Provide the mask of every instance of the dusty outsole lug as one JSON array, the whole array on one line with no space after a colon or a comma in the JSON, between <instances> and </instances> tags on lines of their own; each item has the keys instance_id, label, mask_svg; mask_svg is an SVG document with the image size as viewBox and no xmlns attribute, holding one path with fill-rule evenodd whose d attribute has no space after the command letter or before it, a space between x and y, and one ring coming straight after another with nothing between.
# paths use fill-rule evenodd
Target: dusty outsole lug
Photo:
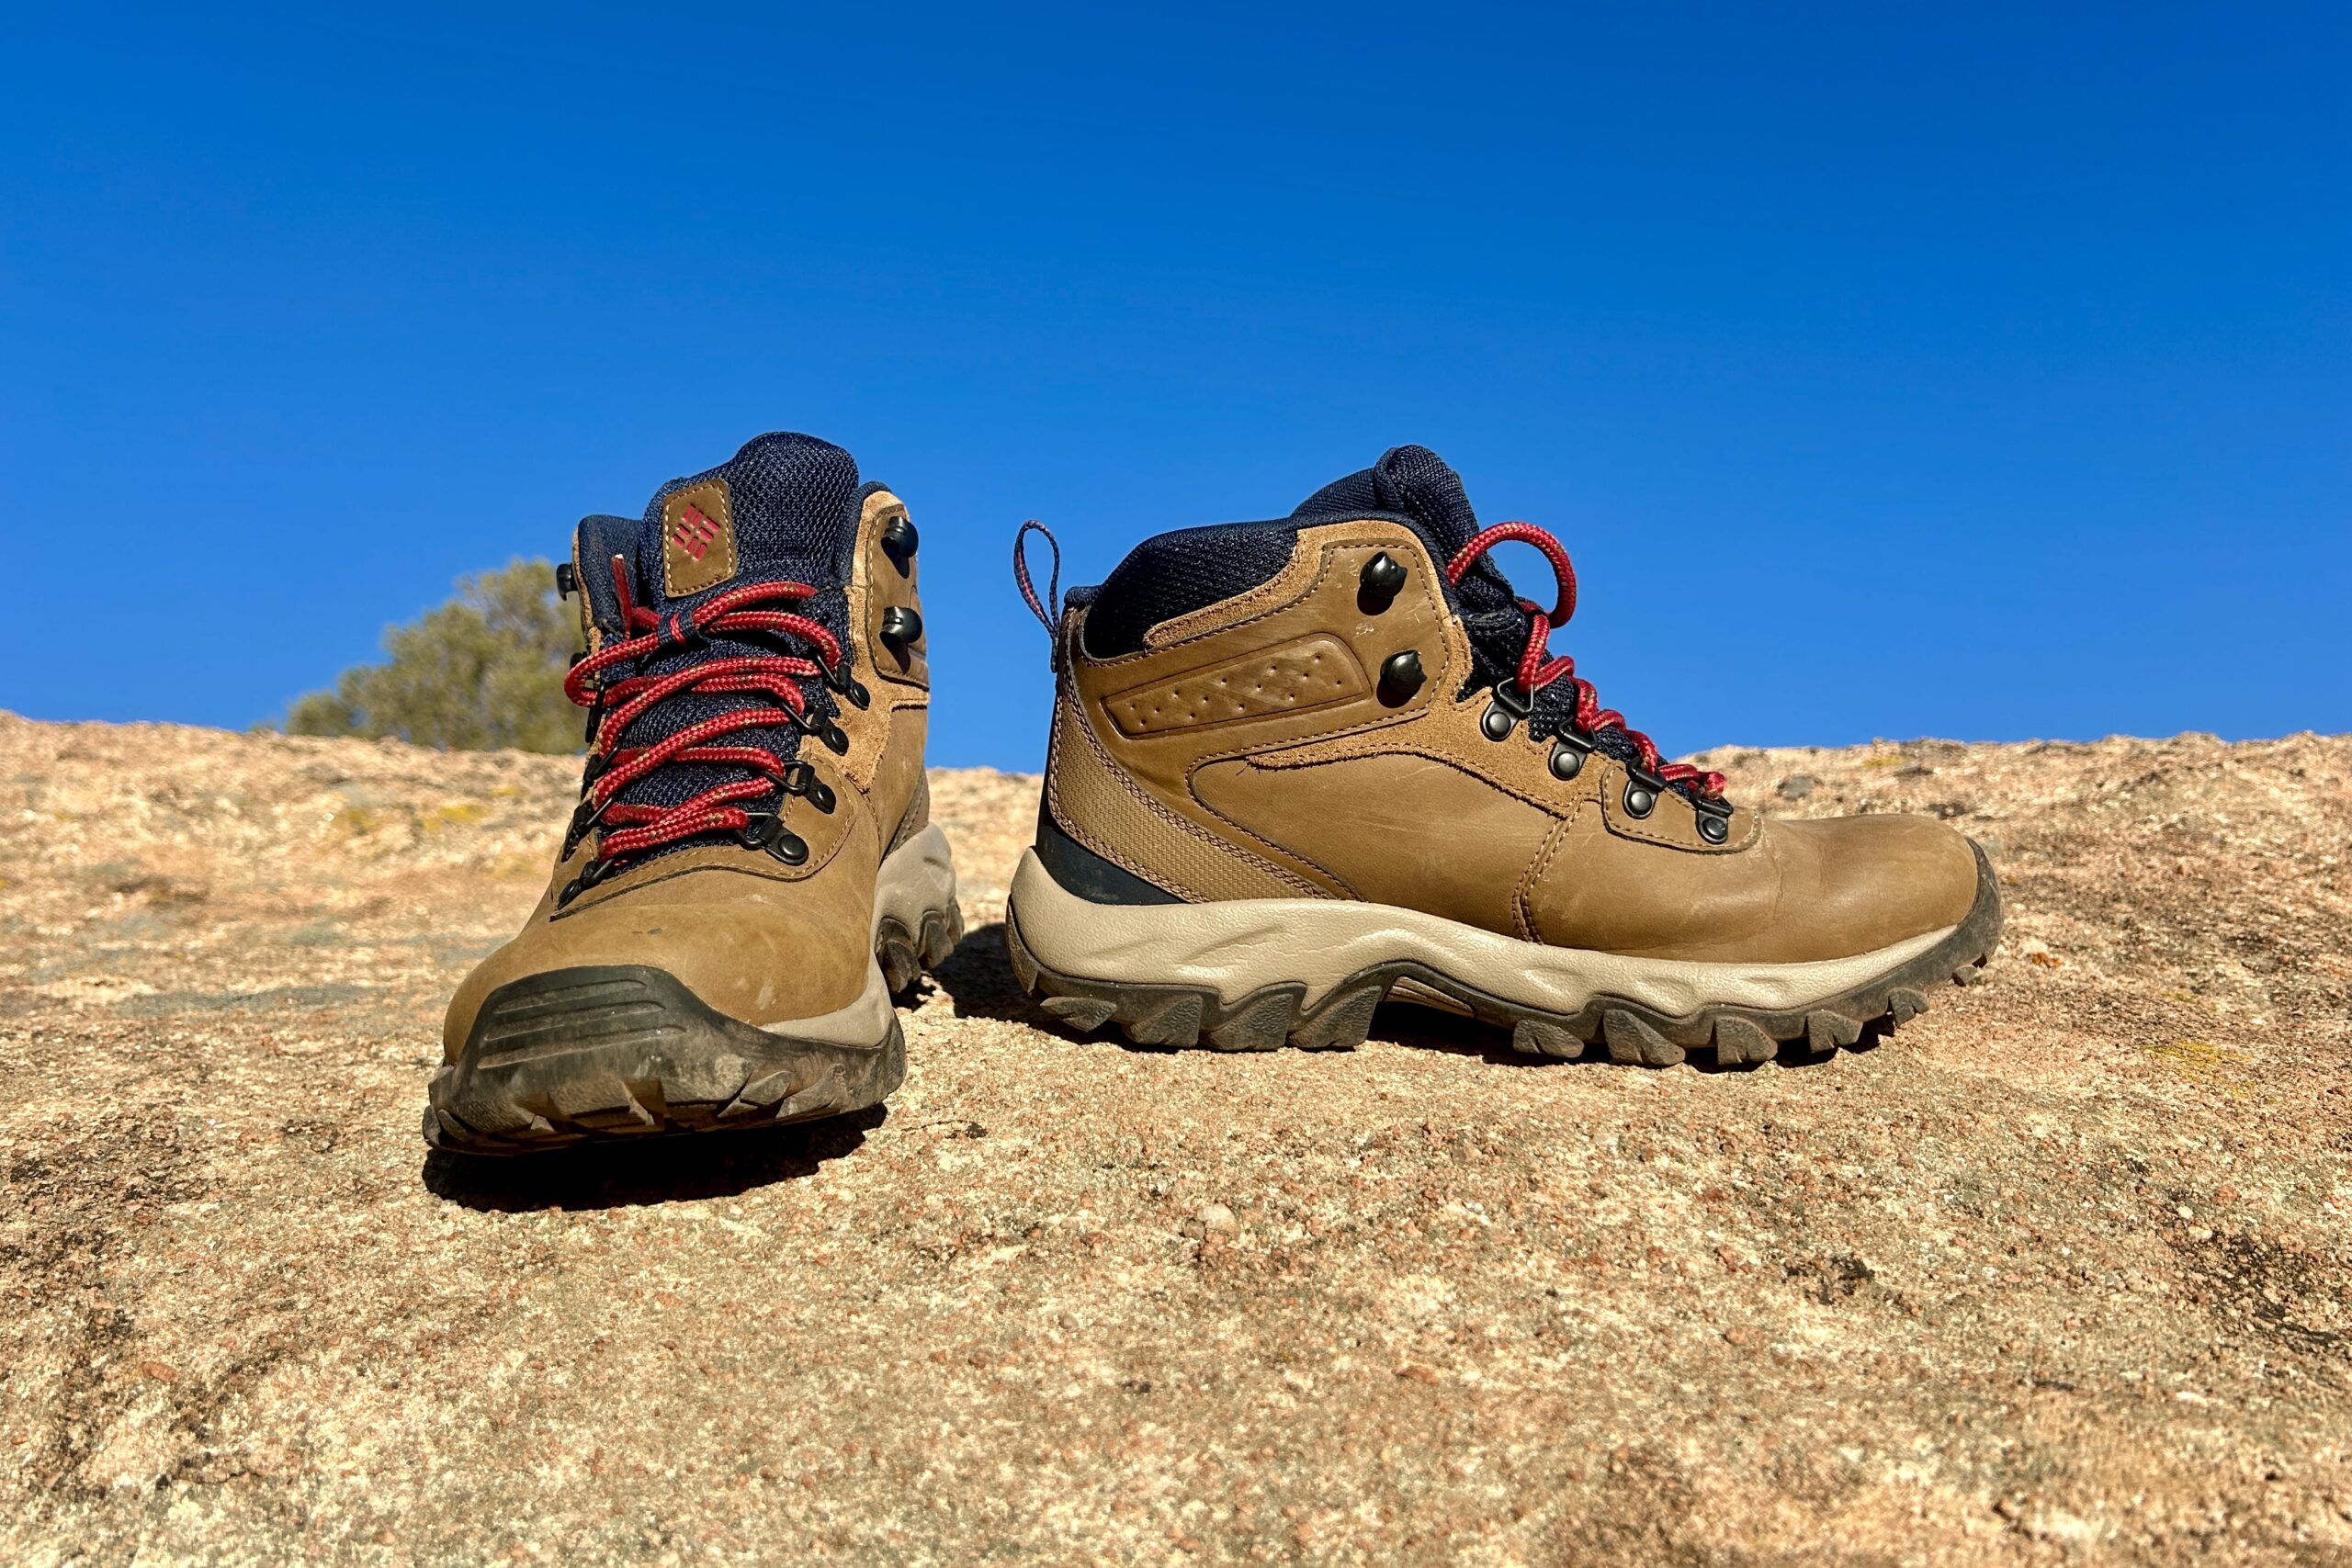
<instances>
[{"instance_id":1,"label":"dusty outsole lug","mask_svg":"<svg viewBox=\"0 0 2352 1568\"><path fill-rule=\"evenodd\" d=\"M1252 1006L1230 1019L1204 1032L1210 1044L1223 1051L1261 1051L1276 1049L1285 1043L1291 1023L1297 1011L1296 998L1284 991L1267 992Z\"/></svg>"},{"instance_id":2,"label":"dusty outsole lug","mask_svg":"<svg viewBox=\"0 0 2352 1568\"><path fill-rule=\"evenodd\" d=\"M1978 979L2000 935L2003 913L1993 868L1978 849L1978 896L1966 919L1935 947L1838 996L1782 1011L1719 1004L1674 1017L1625 998L1598 997L1575 1013L1544 1012L1507 1001L1412 960L1374 965L1345 977L1312 1010L1299 982L1266 987L1228 1004L1208 987L1107 981L1057 972L1041 964L1021 936L1017 908L1008 912L1004 931L1012 972L1022 989L1053 1017L1081 1033L1113 1023L1137 1044L1258 1050L1287 1043L1307 1048L1350 1047L1366 1039L1377 1008L1395 985L1442 998L1481 1021L1509 1029L1512 1049L1529 1055L1573 1061L1599 1041L1612 1062L1655 1067L1671 1066L1709 1049L1717 1066L1747 1066L1783 1057L1798 1060L1871 1046L1896 1026L1928 1010L1927 988L1948 978L1962 986Z\"/></svg>"},{"instance_id":3,"label":"dusty outsole lug","mask_svg":"<svg viewBox=\"0 0 2352 1568\"><path fill-rule=\"evenodd\" d=\"M1633 1013L1623 1010L1611 1010L1602 1014L1604 1042L1611 1059L1621 1064L1662 1066L1677 1065L1684 1060L1684 1051L1666 1039L1655 1029Z\"/></svg>"},{"instance_id":4,"label":"dusty outsole lug","mask_svg":"<svg viewBox=\"0 0 2352 1568\"><path fill-rule=\"evenodd\" d=\"M1384 985L1365 985L1334 995L1312 1019L1296 1024L1290 1036L1290 1043L1304 1049L1351 1049L1363 1043L1368 1037L1374 1015L1386 992Z\"/></svg>"},{"instance_id":5,"label":"dusty outsole lug","mask_svg":"<svg viewBox=\"0 0 2352 1568\"><path fill-rule=\"evenodd\" d=\"M1587 1043L1562 1024L1544 1018L1527 1017L1518 1020L1512 1026L1511 1048L1521 1053L1561 1060L1575 1060L1582 1057Z\"/></svg>"},{"instance_id":6,"label":"dusty outsole lug","mask_svg":"<svg viewBox=\"0 0 2352 1568\"><path fill-rule=\"evenodd\" d=\"M1806 1032L1813 1051L1818 1055L1828 1055L1839 1047L1854 1044L1860 1033L1860 1021L1831 1009L1821 1009L1808 1012L1806 1019Z\"/></svg>"},{"instance_id":7,"label":"dusty outsole lug","mask_svg":"<svg viewBox=\"0 0 2352 1568\"><path fill-rule=\"evenodd\" d=\"M875 953L893 998L902 998L916 986L925 972L935 968L950 956L964 934L960 908L930 910L923 916L920 931L911 931L897 918L886 916L877 920L875 935Z\"/></svg>"},{"instance_id":8,"label":"dusty outsole lug","mask_svg":"<svg viewBox=\"0 0 2352 1568\"><path fill-rule=\"evenodd\" d=\"M1716 1063L1721 1066L1757 1065L1770 1060L1778 1054L1778 1043L1754 1022L1734 1015L1723 1015L1715 1021L1713 1033Z\"/></svg>"},{"instance_id":9,"label":"dusty outsole lug","mask_svg":"<svg viewBox=\"0 0 2352 1568\"><path fill-rule=\"evenodd\" d=\"M1206 1010L1203 997L1196 993L1177 993L1162 998L1157 1006L1139 1019L1120 1021L1130 1039L1142 1044L1180 1047L1196 1044L1201 1037L1201 1024Z\"/></svg>"},{"instance_id":10,"label":"dusty outsole lug","mask_svg":"<svg viewBox=\"0 0 2352 1568\"><path fill-rule=\"evenodd\" d=\"M1115 1010L1115 1004L1109 1000L1084 997L1046 997L1041 1002L1046 1010L1078 1033L1090 1033L1110 1020Z\"/></svg>"}]
</instances>

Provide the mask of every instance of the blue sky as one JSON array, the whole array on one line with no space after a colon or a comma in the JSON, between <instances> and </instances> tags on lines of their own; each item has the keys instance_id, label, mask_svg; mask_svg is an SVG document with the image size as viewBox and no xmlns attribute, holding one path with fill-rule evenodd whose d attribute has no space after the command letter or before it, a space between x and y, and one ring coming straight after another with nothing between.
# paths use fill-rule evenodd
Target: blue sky
<instances>
[{"instance_id":1,"label":"blue sky","mask_svg":"<svg viewBox=\"0 0 2352 1568\"><path fill-rule=\"evenodd\" d=\"M775 427L837 439L909 498L922 530L937 686L933 761L1032 768L1041 760L1048 675L1003 563L1022 518L1056 527L1074 581L1098 581L1133 539L1165 527L1275 513L1396 443L1430 444L1463 470L1483 514L1551 526L1577 560L1583 608L1554 643L1670 753L1713 744L2352 729L2345 625L2352 587L2352 14L2338 6L1641 6L1072 9L1010 17L921 6L701 10L684 21L620 9L12 9L0 35L0 488L19 600L0 639L0 706L38 716L249 724L374 652L381 627L440 601L459 571L563 549L581 513L639 511L654 487Z\"/></svg>"}]
</instances>

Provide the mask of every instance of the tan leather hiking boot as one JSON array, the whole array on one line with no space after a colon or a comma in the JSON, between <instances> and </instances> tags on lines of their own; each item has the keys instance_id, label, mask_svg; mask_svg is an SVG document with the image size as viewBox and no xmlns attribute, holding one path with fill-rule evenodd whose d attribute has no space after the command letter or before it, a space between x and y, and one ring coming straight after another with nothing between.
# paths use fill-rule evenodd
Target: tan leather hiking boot
<instances>
[{"instance_id":1,"label":"tan leather hiking boot","mask_svg":"<svg viewBox=\"0 0 2352 1568\"><path fill-rule=\"evenodd\" d=\"M663 487L641 521L595 516L582 522L561 586L579 592L585 649L566 687L592 714L583 794L545 894L520 934L481 964L451 1000L424 1132L437 1147L504 1154L603 1137L774 1124L837 1114L878 1103L903 1077L903 1043L891 997L951 952L961 930L947 843L929 819L923 760L929 674L917 597L916 532L897 495L860 479L849 453L803 435L755 438L723 467Z\"/></svg>"},{"instance_id":2,"label":"tan leather hiking boot","mask_svg":"<svg viewBox=\"0 0 2352 1568\"><path fill-rule=\"evenodd\" d=\"M1721 777L1666 762L1544 645L1575 606L1574 578L1559 545L1524 524L1481 530L1453 472L1425 448L1405 447L1316 494L1287 520L1180 531L1144 542L1096 590L1073 590L1054 630L1058 691L1037 841L1016 871L1006 931L1017 978L1049 1010L1081 1030L1114 1021L1138 1043L1245 1049L1361 1042L1379 1001L1393 995L1510 1025L1521 1051L1667 1065L1697 1051L1724 1063L1761 1062L1782 1049L1824 1053L1919 1012L1936 983L1969 976L1992 951L2001 917L1994 876L1974 845L1936 821L1905 816L1773 822L1723 798ZM1516 537L1550 557L1561 589L1549 610L1515 598L1487 552Z\"/></svg>"}]
</instances>

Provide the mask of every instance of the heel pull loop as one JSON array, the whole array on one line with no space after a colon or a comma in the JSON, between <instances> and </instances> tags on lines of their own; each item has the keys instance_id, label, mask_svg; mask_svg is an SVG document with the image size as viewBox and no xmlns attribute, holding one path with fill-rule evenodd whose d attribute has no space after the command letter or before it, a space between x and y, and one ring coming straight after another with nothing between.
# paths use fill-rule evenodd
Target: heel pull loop
<instances>
[{"instance_id":1,"label":"heel pull loop","mask_svg":"<svg viewBox=\"0 0 2352 1568\"><path fill-rule=\"evenodd\" d=\"M621 640L626 640L635 636L634 617L635 610L629 581L629 570L624 557L616 552L610 558L611 581L618 608Z\"/></svg>"},{"instance_id":2,"label":"heel pull loop","mask_svg":"<svg viewBox=\"0 0 2352 1568\"><path fill-rule=\"evenodd\" d=\"M1016 534L1012 553L1013 572L1016 583L1026 604L1046 632L1050 641L1057 641L1057 610L1048 611L1048 603L1057 606L1059 599L1058 580L1061 559L1058 543L1051 530L1036 519L1023 522ZM1043 536L1052 552L1052 563L1046 598L1042 602L1035 589L1025 556L1026 538L1033 530Z\"/></svg>"}]
</instances>

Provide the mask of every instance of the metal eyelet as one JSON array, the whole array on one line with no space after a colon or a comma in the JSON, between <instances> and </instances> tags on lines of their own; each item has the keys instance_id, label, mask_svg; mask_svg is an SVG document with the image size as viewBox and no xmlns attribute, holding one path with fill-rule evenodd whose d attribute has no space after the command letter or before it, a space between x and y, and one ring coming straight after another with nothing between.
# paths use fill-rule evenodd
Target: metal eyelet
<instances>
[{"instance_id":1,"label":"metal eyelet","mask_svg":"<svg viewBox=\"0 0 2352 1568\"><path fill-rule=\"evenodd\" d=\"M557 902L559 907L566 905L581 895L592 889L612 874L616 863L609 860L594 860L582 869L558 894Z\"/></svg>"},{"instance_id":2,"label":"metal eyelet","mask_svg":"<svg viewBox=\"0 0 2352 1568\"><path fill-rule=\"evenodd\" d=\"M830 814L837 807L837 798L834 792L819 777L811 765L805 762L797 762L785 775L783 788L786 794L805 798L821 813Z\"/></svg>"},{"instance_id":3,"label":"metal eyelet","mask_svg":"<svg viewBox=\"0 0 2352 1568\"><path fill-rule=\"evenodd\" d=\"M1591 749L1589 742L1564 733L1555 739L1548 759L1549 770L1555 778L1564 781L1572 780L1578 775Z\"/></svg>"},{"instance_id":4,"label":"metal eyelet","mask_svg":"<svg viewBox=\"0 0 2352 1568\"><path fill-rule=\"evenodd\" d=\"M845 753L850 744L849 739L843 730L828 716L794 713L790 721L803 733L818 739L837 755Z\"/></svg>"},{"instance_id":5,"label":"metal eyelet","mask_svg":"<svg viewBox=\"0 0 2352 1568\"><path fill-rule=\"evenodd\" d=\"M855 708L864 711L870 705L871 693L850 671L849 661L845 654L839 663L828 666L821 659L816 660L824 683Z\"/></svg>"},{"instance_id":6,"label":"metal eyelet","mask_svg":"<svg viewBox=\"0 0 2352 1568\"><path fill-rule=\"evenodd\" d=\"M1518 692L1514 682L1504 682L1497 684L1492 691L1489 704L1480 718L1480 730L1490 740L1499 742L1510 738L1519 722L1529 715L1531 705L1530 699Z\"/></svg>"},{"instance_id":7,"label":"metal eyelet","mask_svg":"<svg viewBox=\"0 0 2352 1568\"><path fill-rule=\"evenodd\" d=\"M1366 615L1376 615L1385 612L1402 590L1408 579L1408 569L1384 550L1372 558L1363 568L1360 578L1359 608Z\"/></svg>"},{"instance_id":8,"label":"metal eyelet","mask_svg":"<svg viewBox=\"0 0 2352 1568\"><path fill-rule=\"evenodd\" d=\"M881 639L896 651L902 651L922 637L922 623L919 613L908 606L893 605L885 609L880 619L878 630Z\"/></svg>"},{"instance_id":9,"label":"metal eyelet","mask_svg":"<svg viewBox=\"0 0 2352 1568\"><path fill-rule=\"evenodd\" d=\"M785 827L780 818L770 813L752 816L739 836L745 848L764 851L784 863L796 866L806 863L809 855L809 847L806 840Z\"/></svg>"},{"instance_id":10,"label":"metal eyelet","mask_svg":"<svg viewBox=\"0 0 2352 1568\"><path fill-rule=\"evenodd\" d=\"M1627 770L1628 779L1623 798L1623 806L1627 815L1636 819L1645 818L1653 812L1666 787L1663 781L1630 766Z\"/></svg>"},{"instance_id":11,"label":"metal eyelet","mask_svg":"<svg viewBox=\"0 0 2352 1568\"><path fill-rule=\"evenodd\" d=\"M900 514L885 525L879 536L879 541L887 556L901 577L908 575L909 565L918 550L919 535L910 517Z\"/></svg>"},{"instance_id":12,"label":"metal eyelet","mask_svg":"<svg viewBox=\"0 0 2352 1568\"><path fill-rule=\"evenodd\" d=\"M580 842L601 818L605 809L611 802L596 803L591 795L583 795L568 824L559 859L568 859Z\"/></svg>"},{"instance_id":13,"label":"metal eyelet","mask_svg":"<svg viewBox=\"0 0 2352 1568\"><path fill-rule=\"evenodd\" d=\"M1426 677L1417 650L1408 649L1391 655L1381 663L1377 685L1377 696L1384 705L1396 707L1410 700L1424 683Z\"/></svg>"},{"instance_id":14,"label":"metal eyelet","mask_svg":"<svg viewBox=\"0 0 2352 1568\"><path fill-rule=\"evenodd\" d=\"M1729 821L1732 808L1724 802L1693 801L1696 829L1702 839L1712 845L1720 845L1727 841L1730 833Z\"/></svg>"}]
</instances>

